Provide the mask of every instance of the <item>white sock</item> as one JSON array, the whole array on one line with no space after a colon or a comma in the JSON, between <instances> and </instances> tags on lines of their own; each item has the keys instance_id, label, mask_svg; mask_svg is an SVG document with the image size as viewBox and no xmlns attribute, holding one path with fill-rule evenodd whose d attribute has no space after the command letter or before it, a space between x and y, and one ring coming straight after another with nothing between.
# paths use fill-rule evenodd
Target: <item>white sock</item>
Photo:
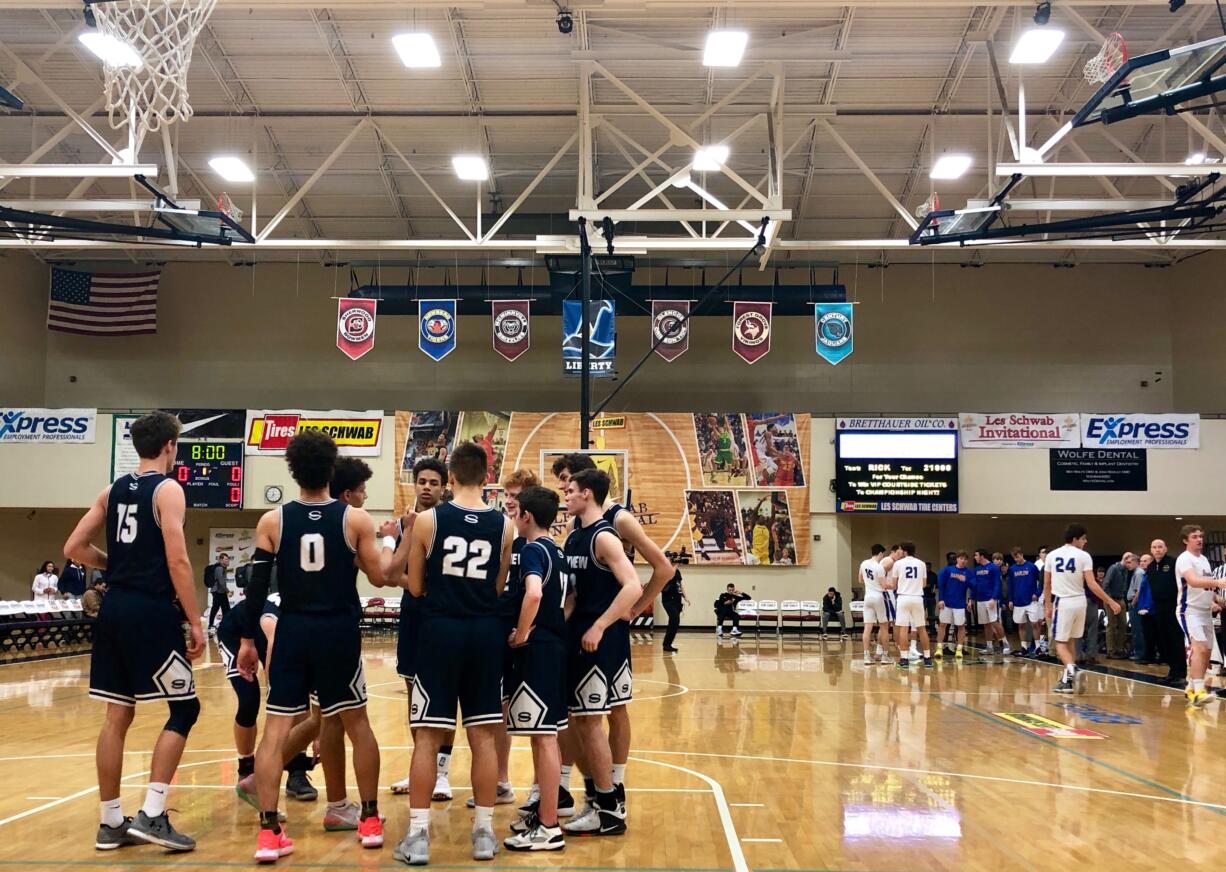
<instances>
[{"instance_id":1,"label":"white sock","mask_svg":"<svg viewBox=\"0 0 1226 872\"><path fill-rule=\"evenodd\" d=\"M478 806L474 808L475 813L473 827L474 832L484 829L492 829L493 811L493 807L482 807Z\"/></svg>"},{"instance_id":2,"label":"white sock","mask_svg":"<svg viewBox=\"0 0 1226 872\"><path fill-rule=\"evenodd\" d=\"M615 785L622 784L624 783L626 764L618 764L614 763L612 766L612 780Z\"/></svg>"},{"instance_id":3,"label":"white sock","mask_svg":"<svg viewBox=\"0 0 1226 872\"><path fill-rule=\"evenodd\" d=\"M121 805L121 800L118 798L111 800L105 800L100 803L100 823L110 827L117 827L123 824L124 818Z\"/></svg>"},{"instance_id":4,"label":"white sock","mask_svg":"<svg viewBox=\"0 0 1226 872\"><path fill-rule=\"evenodd\" d=\"M1205 684L1204 679L1191 679L1191 686L1194 691L1199 691L1204 690Z\"/></svg>"},{"instance_id":5,"label":"white sock","mask_svg":"<svg viewBox=\"0 0 1226 872\"><path fill-rule=\"evenodd\" d=\"M348 803L348 798L337 801L329 801L327 804L327 808L333 810L339 810L345 808Z\"/></svg>"},{"instance_id":6,"label":"white sock","mask_svg":"<svg viewBox=\"0 0 1226 872\"><path fill-rule=\"evenodd\" d=\"M884 651L881 645L877 643L876 648L876 653L878 657L883 656Z\"/></svg>"},{"instance_id":7,"label":"white sock","mask_svg":"<svg viewBox=\"0 0 1226 872\"><path fill-rule=\"evenodd\" d=\"M1065 672L1066 678L1072 680L1076 675L1076 666L1073 664L1068 664L1065 668Z\"/></svg>"},{"instance_id":8,"label":"white sock","mask_svg":"<svg viewBox=\"0 0 1226 872\"><path fill-rule=\"evenodd\" d=\"M562 788L569 789L573 764L561 764L560 769L561 775L560 784Z\"/></svg>"},{"instance_id":9,"label":"white sock","mask_svg":"<svg viewBox=\"0 0 1226 872\"><path fill-rule=\"evenodd\" d=\"M504 782L500 780L497 785L498 791L504 793L511 790L513 787L512 783L509 781Z\"/></svg>"},{"instance_id":10,"label":"white sock","mask_svg":"<svg viewBox=\"0 0 1226 872\"><path fill-rule=\"evenodd\" d=\"M147 817L154 818L160 816L165 812L168 783L156 783L150 782L148 787L142 810Z\"/></svg>"},{"instance_id":11,"label":"white sock","mask_svg":"<svg viewBox=\"0 0 1226 872\"><path fill-rule=\"evenodd\" d=\"M448 776L451 759L451 754L440 752L437 757L437 775L445 778Z\"/></svg>"},{"instance_id":12,"label":"white sock","mask_svg":"<svg viewBox=\"0 0 1226 872\"><path fill-rule=\"evenodd\" d=\"M430 816L430 808L420 809L410 808L410 833L415 833L429 830Z\"/></svg>"},{"instance_id":13,"label":"white sock","mask_svg":"<svg viewBox=\"0 0 1226 872\"><path fill-rule=\"evenodd\" d=\"M923 657L926 661L926 659L930 659L931 655L930 650L924 650L923 653Z\"/></svg>"}]
</instances>

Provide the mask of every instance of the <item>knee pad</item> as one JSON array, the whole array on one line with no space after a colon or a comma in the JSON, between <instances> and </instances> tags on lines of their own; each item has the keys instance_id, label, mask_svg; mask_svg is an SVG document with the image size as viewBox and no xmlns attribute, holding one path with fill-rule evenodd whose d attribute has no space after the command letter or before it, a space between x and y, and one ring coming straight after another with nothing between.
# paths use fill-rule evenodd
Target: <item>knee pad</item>
<instances>
[{"instance_id":1,"label":"knee pad","mask_svg":"<svg viewBox=\"0 0 1226 872\"><path fill-rule=\"evenodd\" d=\"M201 707L198 699L193 698L185 700L173 700L168 703L170 711L168 719L164 726L165 730L177 733L186 738L189 734L199 715Z\"/></svg>"},{"instance_id":2,"label":"knee pad","mask_svg":"<svg viewBox=\"0 0 1226 872\"><path fill-rule=\"evenodd\" d=\"M238 706L235 716L235 721L238 726L248 728L256 726L261 700L259 685L255 682L249 682L240 678L233 681L233 685L238 699Z\"/></svg>"}]
</instances>

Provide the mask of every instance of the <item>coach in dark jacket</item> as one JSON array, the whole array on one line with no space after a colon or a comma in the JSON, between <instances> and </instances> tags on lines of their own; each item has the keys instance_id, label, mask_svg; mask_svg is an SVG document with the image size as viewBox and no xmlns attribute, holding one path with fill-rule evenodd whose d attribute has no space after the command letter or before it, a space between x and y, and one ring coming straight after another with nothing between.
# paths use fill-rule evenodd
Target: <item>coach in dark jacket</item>
<instances>
[{"instance_id":1,"label":"coach in dark jacket","mask_svg":"<svg viewBox=\"0 0 1226 872\"><path fill-rule=\"evenodd\" d=\"M1168 554L1166 543L1160 539L1155 539L1151 544L1150 552L1153 560L1146 572L1150 591L1153 601L1154 627L1160 654L1169 670L1162 683L1181 688L1186 684L1187 667L1183 635L1177 616L1178 586L1175 571L1175 560Z\"/></svg>"},{"instance_id":2,"label":"coach in dark jacket","mask_svg":"<svg viewBox=\"0 0 1226 872\"><path fill-rule=\"evenodd\" d=\"M662 649L666 652L674 653L678 650L673 645L679 627L683 604L690 604L683 586L681 573L676 569L674 575L661 591L661 603L668 616L668 623Z\"/></svg>"}]
</instances>

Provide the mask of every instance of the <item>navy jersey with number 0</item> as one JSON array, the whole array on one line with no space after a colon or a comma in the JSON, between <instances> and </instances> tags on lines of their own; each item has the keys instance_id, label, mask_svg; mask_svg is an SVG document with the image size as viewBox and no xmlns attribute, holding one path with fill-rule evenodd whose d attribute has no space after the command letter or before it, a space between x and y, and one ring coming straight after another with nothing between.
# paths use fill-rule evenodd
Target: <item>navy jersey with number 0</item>
<instances>
[{"instance_id":1,"label":"navy jersey with number 0","mask_svg":"<svg viewBox=\"0 0 1226 872\"><path fill-rule=\"evenodd\" d=\"M505 519L502 513L491 508L477 509L468 508L452 503L442 503L434 508L435 530L426 561L425 596L420 607L426 614L461 618L499 616L497 581L501 566Z\"/></svg>"},{"instance_id":2,"label":"navy jersey with number 0","mask_svg":"<svg viewBox=\"0 0 1226 872\"><path fill-rule=\"evenodd\" d=\"M119 478L111 486L106 514L107 558L106 579L111 590L131 590L173 600L176 596L169 572L161 526L155 502L158 489L169 481L167 477L154 471L139 475L132 473Z\"/></svg>"},{"instance_id":3,"label":"navy jersey with number 0","mask_svg":"<svg viewBox=\"0 0 1226 872\"><path fill-rule=\"evenodd\" d=\"M276 557L277 578L282 611L288 614L299 613L322 615L360 615L361 608L356 586L355 552L346 535L345 520L349 505L335 500L318 503L305 503L295 499L280 508L280 536Z\"/></svg>"},{"instance_id":4,"label":"navy jersey with number 0","mask_svg":"<svg viewBox=\"0 0 1226 872\"><path fill-rule=\"evenodd\" d=\"M575 588L576 596L574 616L586 618L597 617L605 612L617 596L621 587L612 571L596 558L595 546L597 536L609 534L620 541L614 528L603 518L590 526L574 530L567 538L564 551Z\"/></svg>"},{"instance_id":5,"label":"navy jersey with number 0","mask_svg":"<svg viewBox=\"0 0 1226 872\"><path fill-rule=\"evenodd\" d=\"M569 585L569 575L566 558L562 551L551 539L541 538L523 546L518 570L519 580L516 608L516 620L526 592L526 579L533 574L542 580L542 596L528 644L547 635L558 641L566 640L566 628L564 605Z\"/></svg>"}]
</instances>

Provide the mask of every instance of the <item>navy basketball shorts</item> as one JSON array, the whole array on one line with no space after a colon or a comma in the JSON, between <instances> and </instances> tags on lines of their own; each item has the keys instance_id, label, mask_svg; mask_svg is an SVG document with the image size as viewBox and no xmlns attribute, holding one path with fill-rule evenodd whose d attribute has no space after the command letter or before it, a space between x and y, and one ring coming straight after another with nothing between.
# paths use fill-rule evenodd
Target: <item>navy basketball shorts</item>
<instances>
[{"instance_id":1,"label":"navy basketball shorts","mask_svg":"<svg viewBox=\"0 0 1226 872\"><path fill-rule=\"evenodd\" d=\"M509 699L508 707L507 732L513 735L552 735L568 727L566 643L546 633L538 637L534 631L527 646L510 649L511 677L503 692Z\"/></svg>"},{"instance_id":2,"label":"navy basketball shorts","mask_svg":"<svg viewBox=\"0 0 1226 872\"><path fill-rule=\"evenodd\" d=\"M517 628L518 620L518 614L515 619L502 618L503 625L502 627L504 643L503 647L502 701L505 705L509 701L515 678L515 661L517 649L510 648L505 642L510 636L511 632Z\"/></svg>"},{"instance_id":3,"label":"navy basketball shorts","mask_svg":"<svg viewBox=\"0 0 1226 872\"><path fill-rule=\"evenodd\" d=\"M93 644L90 672L89 697L130 707L139 702L178 701L197 698L191 664L187 657L182 614L173 601L115 587L105 597L93 629Z\"/></svg>"},{"instance_id":4,"label":"navy basketball shorts","mask_svg":"<svg viewBox=\"0 0 1226 872\"><path fill-rule=\"evenodd\" d=\"M416 672L416 648L421 622L419 605L407 606L407 601L413 598L407 593L402 601L398 625L397 652L397 674L405 679L413 680Z\"/></svg>"},{"instance_id":5,"label":"navy basketball shorts","mask_svg":"<svg viewBox=\"0 0 1226 872\"><path fill-rule=\"evenodd\" d=\"M455 729L457 722L457 703L465 727L502 723L502 689L503 657L506 641L501 632L503 622L497 617L464 618L423 614L418 637L415 678L410 707L410 721L413 728Z\"/></svg>"},{"instance_id":6,"label":"navy basketball shorts","mask_svg":"<svg viewBox=\"0 0 1226 872\"><path fill-rule=\"evenodd\" d=\"M595 621L594 617L575 616L568 624L568 660L567 669L569 710L572 716L606 715L614 707L631 702L633 684L631 664L629 623L625 621L618 621L606 629L595 653L583 650L581 642L583 636Z\"/></svg>"},{"instance_id":7,"label":"navy basketball shorts","mask_svg":"<svg viewBox=\"0 0 1226 872\"><path fill-rule=\"evenodd\" d=\"M367 702L367 691L361 652L361 637L357 615L315 615L283 612L279 620L268 670L268 693L265 710L276 715L295 715L307 712L315 690L322 716L327 717L346 710L364 707Z\"/></svg>"}]
</instances>

